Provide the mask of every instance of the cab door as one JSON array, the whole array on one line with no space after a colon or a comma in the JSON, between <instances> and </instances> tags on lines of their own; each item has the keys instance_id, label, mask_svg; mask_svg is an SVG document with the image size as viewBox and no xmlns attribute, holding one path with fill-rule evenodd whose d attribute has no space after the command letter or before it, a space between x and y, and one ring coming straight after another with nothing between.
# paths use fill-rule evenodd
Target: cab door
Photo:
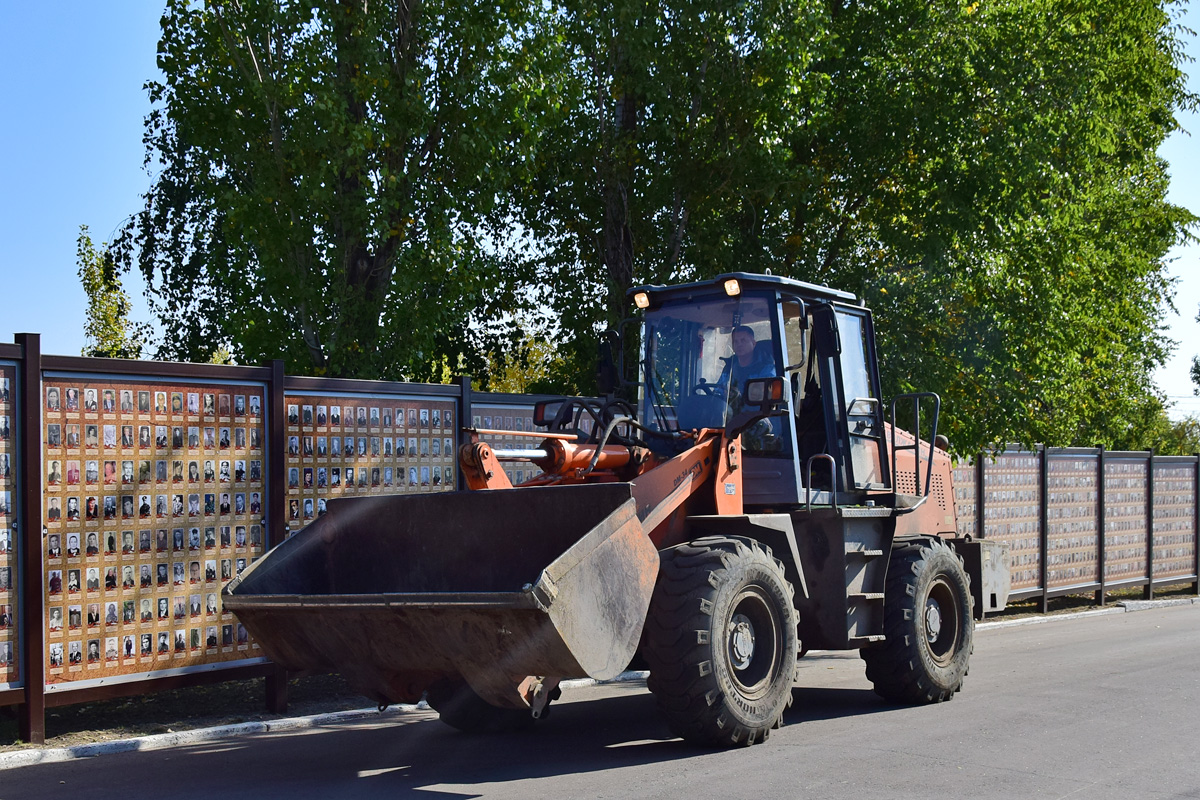
<instances>
[{"instance_id":1,"label":"cab door","mask_svg":"<svg viewBox=\"0 0 1200 800\"><path fill-rule=\"evenodd\" d=\"M860 307L831 303L813 307L814 335L826 417L826 438L828 451L837 463L839 491L861 491L887 488L890 482L884 457L884 426L872 322L869 310Z\"/></svg>"}]
</instances>

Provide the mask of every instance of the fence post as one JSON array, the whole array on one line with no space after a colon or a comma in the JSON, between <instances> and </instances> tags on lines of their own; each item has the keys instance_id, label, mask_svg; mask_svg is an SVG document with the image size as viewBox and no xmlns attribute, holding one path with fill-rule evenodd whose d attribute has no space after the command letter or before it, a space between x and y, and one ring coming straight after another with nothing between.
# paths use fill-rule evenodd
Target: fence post
<instances>
[{"instance_id":1,"label":"fence post","mask_svg":"<svg viewBox=\"0 0 1200 800\"><path fill-rule=\"evenodd\" d=\"M1102 607L1105 603L1106 584L1106 449L1102 443L1098 448L1097 514L1097 556L1099 588L1095 595L1095 602Z\"/></svg>"},{"instance_id":2,"label":"fence post","mask_svg":"<svg viewBox=\"0 0 1200 800\"><path fill-rule=\"evenodd\" d=\"M286 535L286 461L285 452L286 432L285 428L286 410L284 361L276 359L270 362L271 374L263 410L268 414L266 444L269 448L264 459L267 463L267 525L268 549L281 543ZM286 669L278 666L265 678L266 705L269 712L282 714L286 712L288 703L288 678Z\"/></svg>"},{"instance_id":3,"label":"fence post","mask_svg":"<svg viewBox=\"0 0 1200 800\"><path fill-rule=\"evenodd\" d=\"M1154 548L1153 512L1154 502L1154 471L1155 451L1151 448L1147 458L1146 501L1145 505L1146 533L1147 538L1146 547L1146 569L1147 581L1143 593L1143 597L1148 600L1153 598L1154 566L1153 562Z\"/></svg>"},{"instance_id":4,"label":"fence post","mask_svg":"<svg viewBox=\"0 0 1200 800\"><path fill-rule=\"evenodd\" d=\"M981 451L977 456L975 474L975 490L976 502L975 517L976 537L981 538L986 538L984 505L986 458L985 452Z\"/></svg>"},{"instance_id":5,"label":"fence post","mask_svg":"<svg viewBox=\"0 0 1200 800\"><path fill-rule=\"evenodd\" d=\"M19 711L20 738L29 743L42 745L45 740L45 631L42 494L43 490L41 405L42 401L40 334L23 333L16 335L15 342L22 347L20 370L21 413L14 420L19 438L20 504L17 520L21 573L19 597L21 621L21 679L24 685L25 700Z\"/></svg>"},{"instance_id":6,"label":"fence post","mask_svg":"<svg viewBox=\"0 0 1200 800\"><path fill-rule=\"evenodd\" d=\"M454 470L456 477L456 489L462 491L466 489L465 479L459 466L457 455L457 450L469 442L465 429L472 427L473 413L472 383L470 375L461 375L458 380L460 400L459 415L459 423L455 438L456 445L455 464Z\"/></svg>"},{"instance_id":7,"label":"fence post","mask_svg":"<svg viewBox=\"0 0 1200 800\"><path fill-rule=\"evenodd\" d=\"M1192 594L1200 594L1200 453L1194 454L1195 462L1193 520L1194 571L1198 580L1192 584Z\"/></svg>"},{"instance_id":8,"label":"fence post","mask_svg":"<svg viewBox=\"0 0 1200 800\"><path fill-rule=\"evenodd\" d=\"M1041 452L1039 483L1039 537L1040 541L1039 576L1042 591L1040 605L1042 613L1047 613L1049 597L1048 575L1048 464L1049 448L1045 445L1037 445Z\"/></svg>"}]
</instances>

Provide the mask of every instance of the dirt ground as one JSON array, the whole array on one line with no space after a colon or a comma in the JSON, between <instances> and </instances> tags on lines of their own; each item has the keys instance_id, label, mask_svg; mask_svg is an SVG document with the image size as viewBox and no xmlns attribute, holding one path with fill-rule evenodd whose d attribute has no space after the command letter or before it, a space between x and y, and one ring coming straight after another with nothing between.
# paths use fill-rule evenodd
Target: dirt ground
<instances>
[{"instance_id":1,"label":"dirt ground","mask_svg":"<svg viewBox=\"0 0 1200 800\"><path fill-rule=\"evenodd\" d=\"M222 683L92 703L48 709L46 715L46 747L64 747L139 736L238 723L373 707L375 703L353 692L339 675L319 675L291 680L289 687L289 706L286 716L266 712L264 680L260 679ZM0 708L0 752L32 747L19 740L15 708ZM1051 599L1049 606L1050 615L1097 609L1093 592ZM988 619L1016 619L1041 615L1039 599L1011 603L1003 613L989 615ZM1194 597L1192 584L1155 590L1155 597L1160 599ZM1142 589L1136 588L1111 592L1106 595L1106 604L1112 606L1124 599L1142 599Z\"/></svg>"}]
</instances>

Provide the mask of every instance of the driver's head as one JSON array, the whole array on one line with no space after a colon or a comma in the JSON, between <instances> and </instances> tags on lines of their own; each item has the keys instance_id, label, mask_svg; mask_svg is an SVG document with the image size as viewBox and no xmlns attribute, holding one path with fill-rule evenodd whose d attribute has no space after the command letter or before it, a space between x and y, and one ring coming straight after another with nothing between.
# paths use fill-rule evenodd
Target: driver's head
<instances>
[{"instance_id":1,"label":"driver's head","mask_svg":"<svg viewBox=\"0 0 1200 800\"><path fill-rule=\"evenodd\" d=\"M742 360L749 359L753 354L754 347L756 342L753 330L749 326L741 325L734 328L732 334L732 346L734 353Z\"/></svg>"}]
</instances>

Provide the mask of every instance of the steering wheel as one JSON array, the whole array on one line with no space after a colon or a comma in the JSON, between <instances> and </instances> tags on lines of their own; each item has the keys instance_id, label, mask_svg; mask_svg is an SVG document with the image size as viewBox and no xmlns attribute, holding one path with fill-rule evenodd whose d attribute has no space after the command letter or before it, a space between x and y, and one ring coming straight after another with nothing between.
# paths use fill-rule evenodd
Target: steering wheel
<instances>
[{"instance_id":1,"label":"steering wheel","mask_svg":"<svg viewBox=\"0 0 1200 800\"><path fill-rule=\"evenodd\" d=\"M692 388L692 394L696 395L717 397L723 400L726 394L724 387L717 384L700 383Z\"/></svg>"}]
</instances>

